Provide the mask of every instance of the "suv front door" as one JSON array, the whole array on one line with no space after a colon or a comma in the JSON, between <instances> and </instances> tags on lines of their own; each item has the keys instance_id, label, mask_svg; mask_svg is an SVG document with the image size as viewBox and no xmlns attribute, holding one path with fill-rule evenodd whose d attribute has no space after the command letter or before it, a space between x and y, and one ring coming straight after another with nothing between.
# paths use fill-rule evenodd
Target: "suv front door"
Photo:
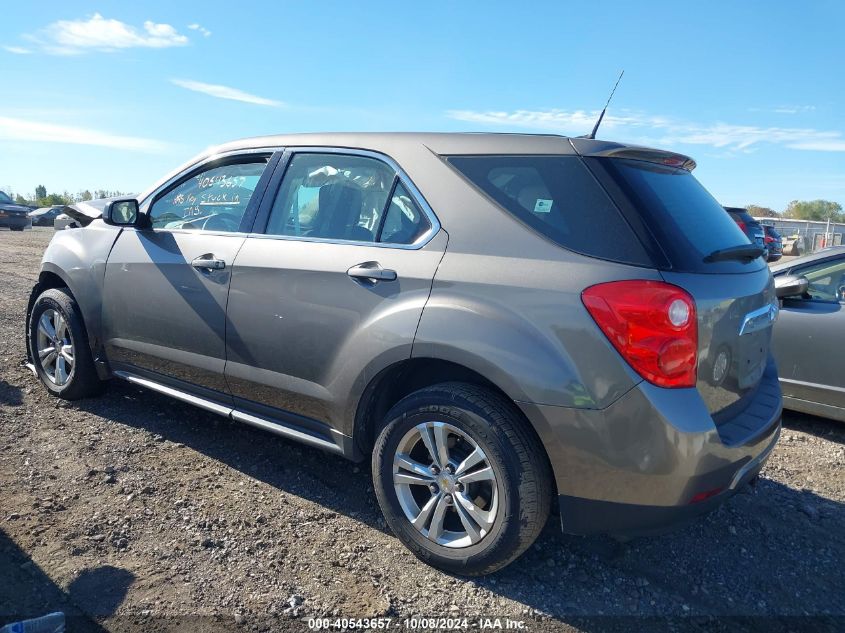
<instances>
[{"instance_id":1,"label":"suv front door","mask_svg":"<svg viewBox=\"0 0 845 633\"><path fill-rule=\"evenodd\" d=\"M149 229L124 228L116 242L106 265L103 295L103 327L106 352L113 370L140 376L215 400L229 401L224 375L225 355L225 312L233 262L255 217L255 211L270 175L271 152L234 156L212 161L188 172L158 193L142 208L149 216Z\"/></svg>"},{"instance_id":2,"label":"suv front door","mask_svg":"<svg viewBox=\"0 0 845 633\"><path fill-rule=\"evenodd\" d=\"M394 362L409 358L416 328L448 239L412 184L388 160L367 153L302 151L291 154L280 183L271 183L256 224L257 232L248 236L235 261L228 306L226 379L234 397L237 411L313 430L343 432L343 421L351 419L350 402L379 370Z\"/></svg>"}]
</instances>

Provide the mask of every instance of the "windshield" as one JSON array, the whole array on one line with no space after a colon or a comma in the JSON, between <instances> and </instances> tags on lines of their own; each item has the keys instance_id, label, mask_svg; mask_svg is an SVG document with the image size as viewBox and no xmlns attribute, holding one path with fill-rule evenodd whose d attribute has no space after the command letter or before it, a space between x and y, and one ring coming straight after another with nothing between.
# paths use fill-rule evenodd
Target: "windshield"
<instances>
[{"instance_id":1,"label":"windshield","mask_svg":"<svg viewBox=\"0 0 845 633\"><path fill-rule=\"evenodd\" d=\"M14 201L4 192L0 191L0 203L13 203Z\"/></svg>"},{"instance_id":2,"label":"windshield","mask_svg":"<svg viewBox=\"0 0 845 633\"><path fill-rule=\"evenodd\" d=\"M690 172L686 170L638 160L601 158L588 160L588 164L610 181L613 188L622 199L619 204L631 208L642 219L659 246L667 256L673 269L681 271L714 273L723 272L745 272L757 269L762 263L751 264L734 261L705 262L705 258L718 251L749 244L749 239L726 211Z\"/></svg>"}]
</instances>

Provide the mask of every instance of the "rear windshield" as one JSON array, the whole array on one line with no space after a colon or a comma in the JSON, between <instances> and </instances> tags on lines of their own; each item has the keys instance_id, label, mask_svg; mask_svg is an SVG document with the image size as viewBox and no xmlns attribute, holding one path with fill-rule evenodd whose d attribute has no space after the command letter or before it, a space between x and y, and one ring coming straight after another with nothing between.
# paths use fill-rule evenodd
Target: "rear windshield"
<instances>
[{"instance_id":1,"label":"rear windshield","mask_svg":"<svg viewBox=\"0 0 845 633\"><path fill-rule=\"evenodd\" d=\"M478 188L505 210L542 235L563 247L589 256L643 266L652 266L653 262L619 210L578 156L534 156L501 155L497 156L450 156L447 161Z\"/></svg>"},{"instance_id":2,"label":"rear windshield","mask_svg":"<svg viewBox=\"0 0 845 633\"><path fill-rule=\"evenodd\" d=\"M763 265L761 258L749 264L734 260L707 263L703 260L715 251L749 243L749 239L726 211L698 181L690 172L682 169L631 159L587 158L587 163L606 185L623 210L636 215L644 221L646 227L668 258L670 267L678 271L717 273L722 272L743 272L755 270Z\"/></svg>"}]
</instances>

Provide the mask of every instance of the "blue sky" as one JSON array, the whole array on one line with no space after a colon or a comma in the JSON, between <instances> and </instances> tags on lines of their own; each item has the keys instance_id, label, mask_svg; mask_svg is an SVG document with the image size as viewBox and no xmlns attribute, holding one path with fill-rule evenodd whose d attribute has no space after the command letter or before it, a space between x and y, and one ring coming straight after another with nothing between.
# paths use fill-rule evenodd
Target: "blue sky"
<instances>
[{"instance_id":1,"label":"blue sky","mask_svg":"<svg viewBox=\"0 0 845 633\"><path fill-rule=\"evenodd\" d=\"M51 192L100 188L139 191L206 146L245 136L302 131L383 130L551 132L576 135L588 132L621 68L625 74L598 137L653 145L689 154L698 161L697 177L726 205L760 204L782 210L791 199L827 198L845 204L845 81L845 1L827 0L799 2L425 2L162 2L65 2L7 3L0 29L0 78L0 186L26 193L43 183Z\"/></svg>"}]
</instances>

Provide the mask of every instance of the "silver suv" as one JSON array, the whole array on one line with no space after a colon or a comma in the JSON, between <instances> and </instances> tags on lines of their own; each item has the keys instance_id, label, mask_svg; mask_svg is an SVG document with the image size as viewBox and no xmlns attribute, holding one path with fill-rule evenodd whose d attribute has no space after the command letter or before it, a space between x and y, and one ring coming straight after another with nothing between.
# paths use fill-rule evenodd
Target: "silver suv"
<instances>
[{"instance_id":1,"label":"silver suv","mask_svg":"<svg viewBox=\"0 0 845 633\"><path fill-rule=\"evenodd\" d=\"M87 203L68 209L82 227L57 233L48 248L29 304L27 337L33 368L51 394L70 399L91 396L109 377L117 377L236 420L356 460L370 459L377 499L392 530L417 556L437 567L463 574L488 574L518 557L538 536L556 496L564 532L631 535L655 531L711 509L756 476L774 446L780 430L781 397L769 347L778 302L762 254L691 174L695 162L677 154L601 141L546 135L446 134L331 134L264 137L229 143L193 159L135 199Z\"/></svg>"}]
</instances>

